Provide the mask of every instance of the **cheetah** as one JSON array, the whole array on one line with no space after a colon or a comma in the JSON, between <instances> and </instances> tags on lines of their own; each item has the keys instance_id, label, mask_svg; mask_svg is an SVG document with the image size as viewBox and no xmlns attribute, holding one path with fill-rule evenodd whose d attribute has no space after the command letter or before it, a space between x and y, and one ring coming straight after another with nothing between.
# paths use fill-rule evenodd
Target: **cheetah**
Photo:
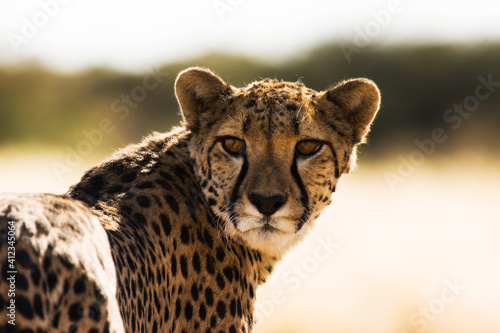
<instances>
[{"instance_id":1,"label":"cheetah","mask_svg":"<svg viewBox=\"0 0 500 333\"><path fill-rule=\"evenodd\" d=\"M301 84L267 79L252 83L244 88L235 88L210 71L202 68L189 68L177 76L175 88L184 123L168 133L154 133L138 144L126 147L91 169L64 195L37 194L5 195L0 202L0 260L2 275L0 282L0 330L26 332L251 332L254 325L253 310L258 286L264 283L285 253L306 235L321 212L330 202L339 178L354 168L358 144L363 143L380 105L380 93L375 84L367 79L346 80L325 91L317 92ZM11 275L15 276L15 297L8 296ZM7 307L14 300L15 327L9 323L11 312ZM15 267L6 259L15 251Z\"/></svg>"}]
</instances>

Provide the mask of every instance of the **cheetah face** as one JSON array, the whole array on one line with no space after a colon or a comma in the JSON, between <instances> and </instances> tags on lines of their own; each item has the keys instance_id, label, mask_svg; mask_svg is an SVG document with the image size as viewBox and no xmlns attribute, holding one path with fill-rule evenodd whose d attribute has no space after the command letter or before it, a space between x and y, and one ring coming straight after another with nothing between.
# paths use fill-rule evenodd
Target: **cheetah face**
<instances>
[{"instance_id":1,"label":"cheetah face","mask_svg":"<svg viewBox=\"0 0 500 333\"><path fill-rule=\"evenodd\" d=\"M362 142L379 107L380 95L374 83L365 79L346 81L329 90L319 93L305 87L300 83L289 83L267 80L256 82L243 89L233 88L211 72L194 67L181 73L176 81L176 93L188 128L193 134L190 150L198 180L208 203L211 207L226 235L251 247L272 255L280 256L305 235L324 207L330 203L330 198L340 176L350 170L354 163L356 146Z\"/></svg>"}]
</instances>

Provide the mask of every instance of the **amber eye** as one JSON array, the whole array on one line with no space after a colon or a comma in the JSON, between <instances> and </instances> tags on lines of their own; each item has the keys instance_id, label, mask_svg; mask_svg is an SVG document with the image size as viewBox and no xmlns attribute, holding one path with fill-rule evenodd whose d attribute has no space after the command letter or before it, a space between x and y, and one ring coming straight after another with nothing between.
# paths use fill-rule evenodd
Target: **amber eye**
<instances>
[{"instance_id":1,"label":"amber eye","mask_svg":"<svg viewBox=\"0 0 500 333\"><path fill-rule=\"evenodd\" d=\"M297 145L297 151L302 155L306 156L310 156L314 154L319 151L323 144L320 142L312 140L306 140L299 142Z\"/></svg>"},{"instance_id":2,"label":"amber eye","mask_svg":"<svg viewBox=\"0 0 500 333\"><path fill-rule=\"evenodd\" d=\"M245 142L242 140L232 137L226 137L221 140L223 148L230 154L233 155L238 155L242 153L245 147Z\"/></svg>"}]
</instances>

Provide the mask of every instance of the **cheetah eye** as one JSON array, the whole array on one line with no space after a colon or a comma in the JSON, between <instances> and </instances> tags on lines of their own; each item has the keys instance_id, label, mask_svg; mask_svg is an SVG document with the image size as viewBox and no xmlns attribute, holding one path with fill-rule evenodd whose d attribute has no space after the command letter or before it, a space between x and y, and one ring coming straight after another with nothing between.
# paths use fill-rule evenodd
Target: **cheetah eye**
<instances>
[{"instance_id":1,"label":"cheetah eye","mask_svg":"<svg viewBox=\"0 0 500 333\"><path fill-rule=\"evenodd\" d=\"M221 139L222 146L226 152L227 152L231 155L235 156L236 155L241 155L243 152L245 147L245 143L243 140L233 137L225 137Z\"/></svg>"},{"instance_id":2,"label":"cheetah eye","mask_svg":"<svg viewBox=\"0 0 500 333\"><path fill-rule=\"evenodd\" d=\"M304 156L311 156L319 151L320 149L323 145L323 143L313 140L305 140L298 143L296 148L299 153Z\"/></svg>"}]
</instances>

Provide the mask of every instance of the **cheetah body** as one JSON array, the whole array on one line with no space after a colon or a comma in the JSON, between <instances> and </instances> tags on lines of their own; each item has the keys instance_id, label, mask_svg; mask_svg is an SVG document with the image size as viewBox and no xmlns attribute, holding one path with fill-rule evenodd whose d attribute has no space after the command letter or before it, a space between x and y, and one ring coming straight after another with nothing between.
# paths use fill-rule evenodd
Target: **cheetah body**
<instances>
[{"instance_id":1,"label":"cheetah body","mask_svg":"<svg viewBox=\"0 0 500 333\"><path fill-rule=\"evenodd\" d=\"M16 327L49 332L250 332L254 323L253 314L256 290L267 278L284 253L304 236L327 204L340 176L354 166L356 146L362 142L379 107L379 92L372 82L364 79L348 81L321 93L308 89L301 84L264 80L239 89L227 84L209 71L195 68L180 73L176 83L176 92L185 120L184 126L165 134L155 133L139 144L127 147L93 168L64 196L42 195L7 196L0 205L0 236L7 237L11 221L16 224L16 251L23 254L18 264L18 280L24 278L27 283L17 290L26 308L17 315ZM0 301L7 305L7 246L3 241L0 250L3 277L0 281ZM1 312L0 326L11 329L8 323L2 324L7 313ZM33 207L27 214L22 207Z\"/></svg>"}]
</instances>

